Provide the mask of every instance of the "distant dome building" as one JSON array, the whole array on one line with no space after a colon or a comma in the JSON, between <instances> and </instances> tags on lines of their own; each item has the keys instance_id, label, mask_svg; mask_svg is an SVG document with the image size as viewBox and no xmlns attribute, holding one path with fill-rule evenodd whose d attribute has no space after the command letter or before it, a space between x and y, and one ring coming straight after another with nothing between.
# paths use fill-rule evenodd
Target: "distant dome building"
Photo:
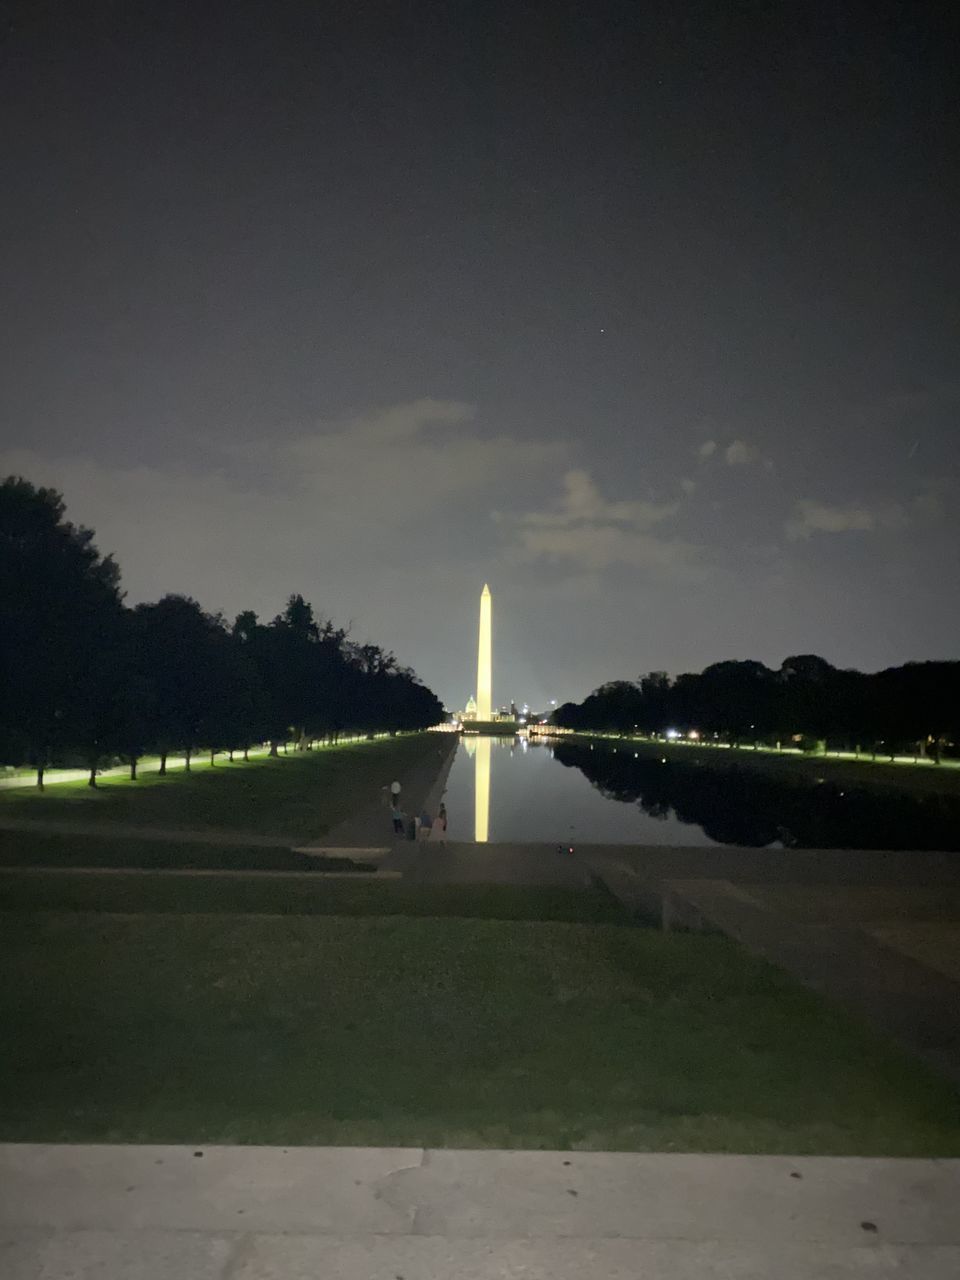
<instances>
[{"instance_id":1,"label":"distant dome building","mask_svg":"<svg viewBox=\"0 0 960 1280\"><path fill-rule=\"evenodd\" d=\"M476 720L477 716L477 701L472 695L468 700L462 716L463 720Z\"/></svg>"}]
</instances>

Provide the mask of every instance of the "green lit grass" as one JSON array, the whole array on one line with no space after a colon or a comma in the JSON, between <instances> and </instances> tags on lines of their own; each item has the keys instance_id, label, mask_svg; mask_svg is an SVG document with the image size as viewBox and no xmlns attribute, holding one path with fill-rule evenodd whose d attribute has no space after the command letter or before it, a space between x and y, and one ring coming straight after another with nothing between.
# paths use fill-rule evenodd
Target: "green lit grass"
<instances>
[{"instance_id":1,"label":"green lit grass","mask_svg":"<svg viewBox=\"0 0 960 1280\"><path fill-rule=\"evenodd\" d=\"M268 758L270 753L267 747L250 748L246 761L240 751L231 762L228 752L217 752L212 761L208 751L202 751L191 758L190 772L200 772L226 764L232 767L256 764L259 760ZM44 783L47 790L77 783L87 784L90 769L71 766L52 766L45 770ZM29 787L36 784L37 771L32 765L13 768L6 767L0 774L0 783L17 782L16 790L21 790L25 782ZM105 766L98 771L98 779L101 784L113 779L129 779L129 764ZM137 767L138 781L160 770L160 757L149 755L139 758ZM166 765L168 776L187 771L185 758L180 755L169 755ZM359 739L349 738L338 744L323 744L313 749L318 750L334 749ZM0 789L5 790L12 789L8 786Z\"/></svg>"},{"instance_id":2,"label":"green lit grass","mask_svg":"<svg viewBox=\"0 0 960 1280\"><path fill-rule=\"evenodd\" d=\"M385 914L385 885L338 885L344 907L359 888L351 916L4 912L0 945L0 1139L19 1141L108 1141L310 1143L957 1156L960 1152L960 1098L953 1088L720 936L662 934L609 924ZM537 892L527 903L534 914L543 908Z\"/></svg>"},{"instance_id":3,"label":"green lit grass","mask_svg":"<svg viewBox=\"0 0 960 1280\"><path fill-rule=\"evenodd\" d=\"M119 823L185 830L211 828L302 839L320 835L375 799L382 784L438 752L436 737L430 733L336 746L316 751L230 763L224 759L190 773L178 771L165 777L147 772L134 783L126 777L104 777L95 790L82 781L60 783L44 792L32 789L0 791L0 816L58 821Z\"/></svg>"}]
</instances>

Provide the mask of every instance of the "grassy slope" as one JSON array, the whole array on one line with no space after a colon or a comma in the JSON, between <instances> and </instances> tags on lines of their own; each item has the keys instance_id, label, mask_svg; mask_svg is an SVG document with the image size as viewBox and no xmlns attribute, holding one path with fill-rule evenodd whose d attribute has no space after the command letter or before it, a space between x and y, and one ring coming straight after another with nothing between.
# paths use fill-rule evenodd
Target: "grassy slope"
<instances>
[{"instance_id":1,"label":"grassy slope","mask_svg":"<svg viewBox=\"0 0 960 1280\"><path fill-rule=\"evenodd\" d=\"M439 751L435 735L424 734L400 738L349 744L308 753L229 763L189 775L179 771L164 778L148 773L134 784L125 778L105 778L95 791L82 783L61 783L42 792L17 790L0 793L0 816L89 823L99 821L183 829L213 828L301 838L319 836L376 797L380 787Z\"/></svg>"},{"instance_id":2,"label":"grassy slope","mask_svg":"<svg viewBox=\"0 0 960 1280\"><path fill-rule=\"evenodd\" d=\"M514 886L454 884L425 884L406 881L332 879L320 873L308 880L277 877L233 878L194 876L187 878L116 873L105 875L37 874L0 870L0 911L35 912L96 912L128 914L178 913L183 914L237 913L299 915L450 917L512 920L539 920L630 925L633 917L604 889L525 888Z\"/></svg>"},{"instance_id":3,"label":"grassy slope","mask_svg":"<svg viewBox=\"0 0 960 1280\"><path fill-rule=\"evenodd\" d=\"M117 837L106 831L104 837L86 835L82 836L0 830L0 869L34 866L57 868L97 867L102 868L241 870L320 871L317 860L281 847L262 847L237 844L203 844L176 839L171 841ZM328 859L323 865L328 870L336 869Z\"/></svg>"},{"instance_id":4,"label":"grassy slope","mask_svg":"<svg viewBox=\"0 0 960 1280\"><path fill-rule=\"evenodd\" d=\"M960 1155L960 1098L955 1090L722 937L671 935L601 924L404 916L21 913L4 913L0 946L0 1138L8 1140L94 1140L459 1145ZM349 884L337 892L381 893L387 886Z\"/></svg>"}]
</instances>

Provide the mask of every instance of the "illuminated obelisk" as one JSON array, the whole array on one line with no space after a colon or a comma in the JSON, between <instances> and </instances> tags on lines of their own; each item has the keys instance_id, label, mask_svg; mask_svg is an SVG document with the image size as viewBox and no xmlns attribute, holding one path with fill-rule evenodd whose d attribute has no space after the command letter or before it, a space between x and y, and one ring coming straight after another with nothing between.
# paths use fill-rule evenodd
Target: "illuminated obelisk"
<instances>
[{"instance_id":1,"label":"illuminated obelisk","mask_svg":"<svg viewBox=\"0 0 960 1280\"><path fill-rule=\"evenodd\" d=\"M477 705L476 720L481 723L492 721L492 600L489 586L485 584L481 595L480 608L477 689L476 699Z\"/></svg>"}]
</instances>

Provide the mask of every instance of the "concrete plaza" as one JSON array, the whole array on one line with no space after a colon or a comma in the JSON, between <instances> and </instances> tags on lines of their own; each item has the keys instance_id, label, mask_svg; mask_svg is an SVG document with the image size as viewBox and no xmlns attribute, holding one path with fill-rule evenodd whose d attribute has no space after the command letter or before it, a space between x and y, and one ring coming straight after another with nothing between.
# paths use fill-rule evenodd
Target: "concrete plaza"
<instances>
[{"instance_id":1,"label":"concrete plaza","mask_svg":"<svg viewBox=\"0 0 960 1280\"><path fill-rule=\"evenodd\" d=\"M7 1280L369 1280L582 1280L695 1280L837 1280L849 1276L946 1280L960 1274L960 1161L352 1148L7 1145L0 1147L0 1274Z\"/></svg>"}]
</instances>

